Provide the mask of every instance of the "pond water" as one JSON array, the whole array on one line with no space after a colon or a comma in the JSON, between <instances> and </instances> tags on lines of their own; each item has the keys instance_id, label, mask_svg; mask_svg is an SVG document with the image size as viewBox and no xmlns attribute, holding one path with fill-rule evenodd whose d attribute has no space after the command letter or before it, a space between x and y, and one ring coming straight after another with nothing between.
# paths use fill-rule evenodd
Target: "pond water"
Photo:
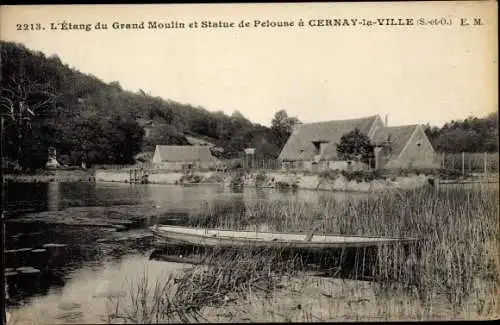
<instances>
[{"instance_id":1,"label":"pond water","mask_svg":"<svg viewBox=\"0 0 500 325\"><path fill-rule=\"evenodd\" d=\"M124 288L145 272L154 276L179 270L189 265L148 260L154 248L154 240L146 228L117 232L96 228L60 226L47 226L39 223L11 225L7 223L6 249L38 248L50 243L63 244L67 245L64 263L36 279L35 285L27 286L15 277L10 280L9 295L9 311L23 323L36 320L42 323L106 323L104 316L106 302L110 296L123 294ZM71 207L106 206L156 204L172 208L172 214L183 210L187 213L200 208L204 202L240 203L243 208L246 203L258 200L300 200L314 204L323 198L330 197L340 200L350 197L366 197L366 194L340 193L306 191L284 192L271 189L261 189L249 188L236 192L214 185L204 185L187 187L163 185L139 185L112 183L9 183L7 187L7 219L14 219L26 213L60 210Z\"/></svg>"},{"instance_id":2,"label":"pond water","mask_svg":"<svg viewBox=\"0 0 500 325\"><path fill-rule=\"evenodd\" d=\"M282 199L299 200L313 203L324 197L334 197L340 200L354 196L365 198L366 194L358 193L333 192L300 190L295 192L291 191L282 191L271 189L246 188L240 191L235 191L216 185L206 185L184 186L147 184L149 185L117 183L85 183L81 182L69 183L53 183L9 183L7 187L7 209L11 215L35 211L58 210L70 207L130 205L139 204L167 204L173 207L184 207L189 208L198 207L202 201L217 201L230 202L239 201L248 202L256 200L273 200Z\"/></svg>"}]
</instances>

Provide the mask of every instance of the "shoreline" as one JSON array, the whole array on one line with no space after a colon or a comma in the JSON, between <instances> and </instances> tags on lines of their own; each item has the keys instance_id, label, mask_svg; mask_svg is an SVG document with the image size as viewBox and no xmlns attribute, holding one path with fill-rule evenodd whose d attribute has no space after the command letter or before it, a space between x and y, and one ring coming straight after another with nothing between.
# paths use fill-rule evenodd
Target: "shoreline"
<instances>
[{"instance_id":1,"label":"shoreline","mask_svg":"<svg viewBox=\"0 0 500 325\"><path fill-rule=\"evenodd\" d=\"M95 182L94 171L92 170L80 170L47 170L39 171L35 173L31 174L20 174L6 173L4 177L6 181L10 181L22 183L39 183L62 182Z\"/></svg>"},{"instance_id":2,"label":"shoreline","mask_svg":"<svg viewBox=\"0 0 500 325\"><path fill-rule=\"evenodd\" d=\"M452 179L441 179L428 175L412 175L398 177L393 180L383 179L377 179L370 181L345 180L342 176L336 179L326 179L316 175L295 175L270 170L266 172L266 179L262 181L256 181L257 172L252 172L243 177L241 187L248 188L276 189L285 184L282 190L307 190L327 192L337 192L366 193L383 190L394 190L419 187L429 185L431 178L435 180L434 186L454 184L498 183L498 177L493 174L469 177L464 178L460 176ZM128 171L116 170L90 169L86 170L75 169L73 170L45 170L32 174L6 174L4 179L8 182L29 183L49 183L56 182L61 183L68 182L141 184L139 183L130 183L127 178ZM177 172L152 173L146 184L159 185L175 185L184 187L207 186L217 186L230 187L231 173L223 175L218 172L202 172L196 173L203 179L199 182L180 182L184 174ZM225 178L218 182L213 180L213 176Z\"/></svg>"}]
</instances>

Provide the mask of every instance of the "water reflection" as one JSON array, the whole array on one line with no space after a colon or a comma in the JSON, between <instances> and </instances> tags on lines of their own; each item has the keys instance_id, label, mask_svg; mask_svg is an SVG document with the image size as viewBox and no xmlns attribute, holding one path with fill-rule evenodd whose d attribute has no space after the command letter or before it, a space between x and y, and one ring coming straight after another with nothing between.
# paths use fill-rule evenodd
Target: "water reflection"
<instances>
[{"instance_id":1,"label":"water reflection","mask_svg":"<svg viewBox=\"0 0 500 325\"><path fill-rule=\"evenodd\" d=\"M165 279L170 275L191 266L186 264L170 263L149 260L143 255L130 255L118 262L110 262L98 267L84 267L73 273L71 279L67 282L62 290L51 290L46 296L33 298L28 304L11 312L13 317L19 324L32 323L36 324L63 323L107 323L106 317L113 298L121 297L125 298L125 291L132 285L136 284L143 275L147 273L148 279Z\"/></svg>"},{"instance_id":2,"label":"water reflection","mask_svg":"<svg viewBox=\"0 0 500 325\"><path fill-rule=\"evenodd\" d=\"M70 207L150 204L170 207L175 210L194 208L199 208L200 202L226 202L243 199L246 203L262 200L272 201L285 199L290 200L308 202L316 204L322 199L332 197L338 200L344 200L348 197L366 197L368 194L360 193L330 192L322 191L281 191L273 189L267 189L246 188L241 191L236 191L216 185L203 185L186 187L171 185L108 183L54 183L7 183L7 194L8 210L10 215L34 211L59 210Z\"/></svg>"},{"instance_id":3,"label":"water reflection","mask_svg":"<svg viewBox=\"0 0 500 325\"><path fill-rule=\"evenodd\" d=\"M48 210L59 210L59 209L61 205L61 183L56 182L52 182L47 184L47 206Z\"/></svg>"}]
</instances>

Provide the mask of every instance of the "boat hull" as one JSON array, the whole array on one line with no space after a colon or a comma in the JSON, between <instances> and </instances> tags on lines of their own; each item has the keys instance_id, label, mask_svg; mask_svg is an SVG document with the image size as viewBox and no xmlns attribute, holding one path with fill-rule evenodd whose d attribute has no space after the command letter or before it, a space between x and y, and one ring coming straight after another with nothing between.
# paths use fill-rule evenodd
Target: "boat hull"
<instances>
[{"instance_id":1,"label":"boat hull","mask_svg":"<svg viewBox=\"0 0 500 325\"><path fill-rule=\"evenodd\" d=\"M317 236L319 239L310 241L300 240L301 237L306 238L304 234L266 233L265 231L260 233L223 230L222 231L213 229L203 231L202 229L198 229L173 226L166 226L162 227L151 227L152 234L163 243L175 245L186 245L208 247L234 247L243 248L247 247L260 248L288 248L311 249L344 248L350 247L355 248L384 246L398 244L409 245L417 243L418 239L408 238L392 238L370 237L342 236ZM296 239L290 239L289 237L298 238ZM284 236L287 240L280 238Z\"/></svg>"}]
</instances>

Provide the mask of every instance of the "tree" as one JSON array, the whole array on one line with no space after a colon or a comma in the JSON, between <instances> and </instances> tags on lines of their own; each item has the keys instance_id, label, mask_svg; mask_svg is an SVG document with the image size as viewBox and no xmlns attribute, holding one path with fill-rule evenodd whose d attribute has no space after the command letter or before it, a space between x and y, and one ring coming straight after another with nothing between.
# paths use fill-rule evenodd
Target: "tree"
<instances>
[{"instance_id":1,"label":"tree","mask_svg":"<svg viewBox=\"0 0 500 325\"><path fill-rule=\"evenodd\" d=\"M111 118L108 125L107 131L105 134L111 149L111 154L115 163L120 164L128 164L134 162L134 156L140 152L144 135L144 130L133 118L120 116L117 115Z\"/></svg>"},{"instance_id":2,"label":"tree","mask_svg":"<svg viewBox=\"0 0 500 325\"><path fill-rule=\"evenodd\" d=\"M143 150L149 151L153 151L157 145L189 145L189 141L187 139L184 134L177 132L172 126L168 124L164 124L155 127L152 131L150 136L144 141L143 146Z\"/></svg>"},{"instance_id":3,"label":"tree","mask_svg":"<svg viewBox=\"0 0 500 325\"><path fill-rule=\"evenodd\" d=\"M2 74L4 79L0 88L0 104L2 117L7 118L6 128L8 132L11 157L15 155L15 168L20 170L25 167L23 162L30 161L24 155L25 138L30 137L29 133L31 129L33 119L38 116L48 115L47 111L51 109L55 103L57 97L54 83L58 81L53 66L47 63L58 61L42 61L39 57L29 55L24 51L18 49L10 44L7 47L2 49ZM14 52L18 57L12 56ZM32 72L35 68L37 72Z\"/></svg>"},{"instance_id":4,"label":"tree","mask_svg":"<svg viewBox=\"0 0 500 325\"><path fill-rule=\"evenodd\" d=\"M370 142L368 136L361 132L357 128L343 135L342 136L340 142L337 146L337 151L338 157L342 160L356 160L359 158L364 162L368 162L373 156L373 146Z\"/></svg>"},{"instance_id":5,"label":"tree","mask_svg":"<svg viewBox=\"0 0 500 325\"><path fill-rule=\"evenodd\" d=\"M483 118L469 117L464 120L454 120L448 123L444 124L442 128L432 127L428 124L425 130L428 137L436 151L456 153L463 152L498 152L498 112L493 112Z\"/></svg>"},{"instance_id":6,"label":"tree","mask_svg":"<svg viewBox=\"0 0 500 325\"><path fill-rule=\"evenodd\" d=\"M293 128L295 124L301 122L295 117L289 117L285 110L278 110L275 114L271 122L271 129L275 137L275 142L278 147L282 148L290 136L292 132Z\"/></svg>"},{"instance_id":7,"label":"tree","mask_svg":"<svg viewBox=\"0 0 500 325\"><path fill-rule=\"evenodd\" d=\"M246 121L246 119L242 113L240 111L236 110L231 114L231 117L234 119L242 120Z\"/></svg>"}]
</instances>

